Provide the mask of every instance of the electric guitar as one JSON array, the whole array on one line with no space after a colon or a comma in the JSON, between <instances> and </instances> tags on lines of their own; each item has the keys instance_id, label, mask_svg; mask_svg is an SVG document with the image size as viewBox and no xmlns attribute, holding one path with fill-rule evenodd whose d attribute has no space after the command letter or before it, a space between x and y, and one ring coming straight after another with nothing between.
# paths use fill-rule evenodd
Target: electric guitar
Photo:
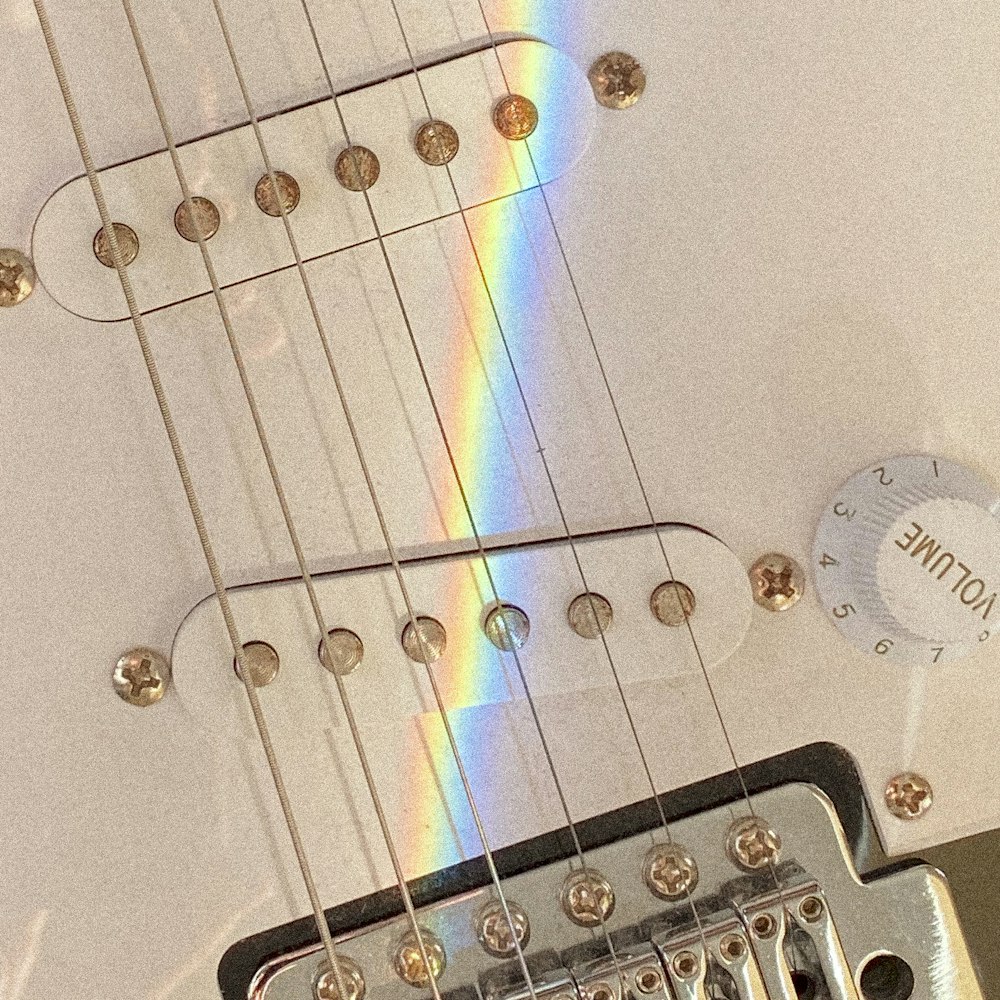
<instances>
[{"instance_id":1,"label":"electric guitar","mask_svg":"<svg viewBox=\"0 0 1000 1000\"><path fill-rule=\"evenodd\" d=\"M996 15L980 7L767 5L530 0L10 0L0 81L0 379L3 590L0 695L3 771L0 998L112 1000L643 1000L979 1000L984 994L944 874L919 862L869 870L874 843L891 859L999 826L996 637L1000 627L1000 395L995 369L1000 163L995 150Z\"/></svg>"}]
</instances>

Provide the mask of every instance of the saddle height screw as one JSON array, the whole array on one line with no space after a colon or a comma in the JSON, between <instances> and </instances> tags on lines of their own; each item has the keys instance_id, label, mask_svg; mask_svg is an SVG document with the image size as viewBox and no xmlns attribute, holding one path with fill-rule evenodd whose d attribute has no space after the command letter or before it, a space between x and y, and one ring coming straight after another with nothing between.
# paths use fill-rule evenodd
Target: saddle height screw
<instances>
[{"instance_id":1,"label":"saddle height screw","mask_svg":"<svg viewBox=\"0 0 1000 1000\"><path fill-rule=\"evenodd\" d=\"M34 288L36 280L36 272L30 259L21 252L11 248L0 249L0 307L11 307L19 304L30 296Z\"/></svg>"},{"instance_id":2,"label":"saddle height screw","mask_svg":"<svg viewBox=\"0 0 1000 1000\"><path fill-rule=\"evenodd\" d=\"M437 981L446 969L446 956L443 944L437 936L424 928L420 928L420 941L412 930L403 936L397 945L393 960L394 969L401 980L411 986L423 989L430 985L432 979ZM420 946L421 940L427 957L426 966Z\"/></svg>"},{"instance_id":3,"label":"saddle height screw","mask_svg":"<svg viewBox=\"0 0 1000 1000\"><path fill-rule=\"evenodd\" d=\"M766 821L759 817L749 817L737 821L730 827L727 837L727 855L736 866L747 872L755 872L776 864L779 859L782 844L780 836Z\"/></svg>"},{"instance_id":4,"label":"saddle height screw","mask_svg":"<svg viewBox=\"0 0 1000 1000\"><path fill-rule=\"evenodd\" d=\"M592 867L571 872L564 881L560 898L561 905L564 912L571 921L579 926L590 928L602 925L613 913L615 906L615 895L611 884L601 872Z\"/></svg>"},{"instance_id":5,"label":"saddle height screw","mask_svg":"<svg viewBox=\"0 0 1000 1000\"><path fill-rule=\"evenodd\" d=\"M888 783L885 790L885 799L887 807L892 815L902 820L907 821L918 819L928 811L933 803L933 789L926 778L913 772L904 772L892 778Z\"/></svg>"},{"instance_id":6,"label":"saddle height screw","mask_svg":"<svg viewBox=\"0 0 1000 1000\"><path fill-rule=\"evenodd\" d=\"M113 672L113 686L118 696L130 704L140 707L147 707L161 700L169 686L171 673L169 663L163 655L147 647L138 647L120 656Z\"/></svg>"},{"instance_id":7,"label":"saddle height screw","mask_svg":"<svg viewBox=\"0 0 1000 1000\"><path fill-rule=\"evenodd\" d=\"M699 880L699 871L693 856L680 844L670 843L665 845L655 845L647 853L644 860L643 874L647 886L653 894L664 900L675 901L685 898L696 888Z\"/></svg>"},{"instance_id":8,"label":"saddle height screw","mask_svg":"<svg viewBox=\"0 0 1000 1000\"><path fill-rule=\"evenodd\" d=\"M646 75L640 63L631 55L618 51L613 51L600 56L591 66L588 76L598 103L606 108L617 110L627 109L635 105L644 92L646 85Z\"/></svg>"},{"instance_id":9,"label":"saddle height screw","mask_svg":"<svg viewBox=\"0 0 1000 1000\"><path fill-rule=\"evenodd\" d=\"M681 951L674 956L672 963L673 970L677 977L684 980L692 979L697 975L701 967L701 963L698 957L694 952L688 951Z\"/></svg>"},{"instance_id":10,"label":"saddle height screw","mask_svg":"<svg viewBox=\"0 0 1000 1000\"><path fill-rule=\"evenodd\" d=\"M799 905L799 913L804 920L809 923L816 923L822 918L824 911L824 905L822 900L816 896L808 896L801 901Z\"/></svg>"},{"instance_id":11,"label":"saddle height screw","mask_svg":"<svg viewBox=\"0 0 1000 1000\"><path fill-rule=\"evenodd\" d=\"M522 950L527 946L530 936L530 926L527 914L521 906L512 900L507 900L507 908L510 918L509 922L502 904L498 901L491 901L480 911L476 919L476 931L479 942L485 951L493 957L503 959L509 958L517 952L519 945ZM513 924L513 935L510 931Z\"/></svg>"},{"instance_id":12,"label":"saddle height screw","mask_svg":"<svg viewBox=\"0 0 1000 1000\"><path fill-rule=\"evenodd\" d=\"M352 960L344 956L337 956L346 997L342 999L329 961L323 961L320 966L314 984L314 1000L363 1000L366 992L366 984L361 968Z\"/></svg>"},{"instance_id":13,"label":"saddle height screw","mask_svg":"<svg viewBox=\"0 0 1000 1000\"><path fill-rule=\"evenodd\" d=\"M757 559L748 571L754 600L760 606L770 611L783 611L790 608L799 601L805 589L805 577L802 569L796 561L783 554L770 552Z\"/></svg>"},{"instance_id":14,"label":"saddle height screw","mask_svg":"<svg viewBox=\"0 0 1000 1000\"><path fill-rule=\"evenodd\" d=\"M740 935L731 933L724 936L719 945L720 952L725 959L729 961L736 961L742 958L747 952L748 948L746 940Z\"/></svg>"},{"instance_id":15,"label":"saddle height screw","mask_svg":"<svg viewBox=\"0 0 1000 1000\"><path fill-rule=\"evenodd\" d=\"M637 990L641 993L647 995L653 994L659 992L663 987L663 979L659 969L651 965L649 966L644 966L637 971L634 978Z\"/></svg>"}]
</instances>

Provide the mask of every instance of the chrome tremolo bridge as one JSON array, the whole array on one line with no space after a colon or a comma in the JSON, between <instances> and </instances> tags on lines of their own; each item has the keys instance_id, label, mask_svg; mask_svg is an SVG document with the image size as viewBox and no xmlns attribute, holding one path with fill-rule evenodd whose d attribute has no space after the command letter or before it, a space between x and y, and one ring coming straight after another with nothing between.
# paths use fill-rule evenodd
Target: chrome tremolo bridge
<instances>
[{"instance_id":1,"label":"chrome tremolo bridge","mask_svg":"<svg viewBox=\"0 0 1000 1000\"><path fill-rule=\"evenodd\" d=\"M418 909L418 924L441 949L442 968L436 984L446 1000L705 1000L983 1000L943 875L920 863L863 881L858 877L844 833L830 800L812 785L794 784L753 796L754 811L781 837L780 853L752 872L726 849L727 837L747 808L738 802L670 823L671 842L684 845L698 871L670 901L650 890L644 870L652 844L665 843L664 829L643 829L606 844L584 847L586 866L601 888L589 897L591 919L568 903L564 885L581 871L578 857L552 861L551 837L540 864L501 880L504 896L522 919L520 939L532 983L529 988L513 947L500 956L484 937L483 915L498 900L494 885L443 897ZM323 957L317 944L295 947L260 962L243 983L232 976L237 967L249 968L251 955L276 954L266 934L233 946L219 971L226 1000L308 1000L313 996ZM405 1000L431 996L431 990L404 983L394 958L410 927L402 914L345 930L335 911L330 914L340 954L361 971L364 993L371 997ZM531 842L509 850L538 855L539 847Z\"/></svg>"}]
</instances>

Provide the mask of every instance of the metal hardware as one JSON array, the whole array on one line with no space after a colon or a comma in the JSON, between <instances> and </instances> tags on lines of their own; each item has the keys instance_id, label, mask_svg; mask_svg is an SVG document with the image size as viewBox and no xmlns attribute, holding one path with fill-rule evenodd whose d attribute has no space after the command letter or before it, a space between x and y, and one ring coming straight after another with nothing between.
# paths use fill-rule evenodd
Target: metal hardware
<instances>
[{"instance_id":1,"label":"metal hardware","mask_svg":"<svg viewBox=\"0 0 1000 1000\"><path fill-rule=\"evenodd\" d=\"M522 648L527 641L530 633L530 622L526 613L516 606L505 603L493 608L487 615L484 624L484 630L491 643L500 650L510 652Z\"/></svg>"},{"instance_id":2,"label":"metal hardware","mask_svg":"<svg viewBox=\"0 0 1000 1000\"><path fill-rule=\"evenodd\" d=\"M888 809L895 817L907 821L921 818L933 805L933 789L926 778L914 772L904 772L892 778L887 784L885 791L885 799Z\"/></svg>"},{"instance_id":3,"label":"metal hardware","mask_svg":"<svg viewBox=\"0 0 1000 1000\"><path fill-rule=\"evenodd\" d=\"M446 956L443 943L435 934L421 927L420 936L427 959L426 966L415 931L410 931L398 942L393 959L393 965L397 974L402 981L416 988L424 988L430 985L431 979L438 980L446 968Z\"/></svg>"},{"instance_id":4,"label":"metal hardware","mask_svg":"<svg viewBox=\"0 0 1000 1000\"><path fill-rule=\"evenodd\" d=\"M446 649L447 637L445 628L438 620L427 616L418 616L416 621L420 631L418 636L411 621L406 623L401 636L401 643L406 654L413 662L425 663L425 654L428 662L434 662L441 658Z\"/></svg>"},{"instance_id":5,"label":"metal hardware","mask_svg":"<svg viewBox=\"0 0 1000 1000\"><path fill-rule=\"evenodd\" d=\"M482 908L476 919L476 929L477 937L484 950L493 957L504 959L516 955L518 944L522 949L527 946L530 936L530 924L526 911L514 900L506 899L507 907L510 917L509 921L502 905L498 900L492 901Z\"/></svg>"},{"instance_id":6,"label":"metal hardware","mask_svg":"<svg viewBox=\"0 0 1000 1000\"><path fill-rule=\"evenodd\" d=\"M498 132L507 139L513 141L522 141L531 136L537 128L539 117L536 105L527 97L517 94L509 94L496 104L493 111L493 123Z\"/></svg>"},{"instance_id":7,"label":"metal hardware","mask_svg":"<svg viewBox=\"0 0 1000 1000\"><path fill-rule=\"evenodd\" d=\"M291 214L299 204L301 193L298 181L291 175L282 171L275 171L274 176L277 183L277 195L272 184L270 175L266 174L259 179L255 187L254 197L258 207L265 215L280 219L282 206L286 215Z\"/></svg>"},{"instance_id":8,"label":"metal hardware","mask_svg":"<svg viewBox=\"0 0 1000 1000\"><path fill-rule=\"evenodd\" d=\"M334 174L339 184L348 191L361 192L368 190L377 182L380 174L380 163L375 153L366 147L358 145L354 145L342 150L335 161Z\"/></svg>"},{"instance_id":9,"label":"metal hardware","mask_svg":"<svg viewBox=\"0 0 1000 1000\"><path fill-rule=\"evenodd\" d=\"M329 961L321 962L313 988L314 1000L363 1000L366 992L366 984L360 965L345 956L338 956L338 962L346 994L342 999Z\"/></svg>"},{"instance_id":10,"label":"metal hardware","mask_svg":"<svg viewBox=\"0 0 1000 1000\"><path fill-rule=\"evenodd\" d=\"M654 616L663 624L669 627L680 627L693 615L696 604L695 595L687 585L678 581L667 581L656 587L650 596L650 608Z\"/></svg>"},{"instance_id":11,"label":"metal hardware","mask_svg":"<svg viewBox=\"0 0 1000 1000\"><path fill-rule=\"evenodd\" d=\"M424 123L418 130L414 140L415 150L422 161L431 166L442 166L452 161L458 153L460 146L459 136L455 128L445 121L432 120Z\"/></svg>"},{"instance_id":12,"label":"metal hardware","mask_svg":"<svg viewBox=\"0 0 1000 1000\"><path fill-rule=\"evenodd\" d=\"M317 651L320 661L327 670L342 676L352 673L362 662L364 651L363 641L353 631L343 628L335 628L328 632L326 643L320 642Z\"/></svg>"},{"instance_id":13,"label":"metal hardware","mask_svg":"<svg viewBox=\"0 0 1000 1000\"><path fill-rule=\"evenodd\" d=\"M570 602L567 612L568 622L575 633L585 639L597 639L608 632L613 622L613 608L609 601L601 595L593 592L579 595Z\"/></svg>"},{"instance_id":14,"label":"metal hardware","mask_svg":"<svg viewBox=\"0 0 1000 1000\"><path fill-rule=\"evenodd\" d=\"M662 972L659 966L645 965L635 972L634 981L637 991L645 995L655 994L663 989L664 983Z\"/></svg>"},{"instance_id":15,"label":"metal hardware","mask_svg":"<svg viewBox=\"0 0 1000 1000\"><path fill-rule=\"evenodd\" d=\"M119 250L122 265L127 267L134 262L138 255L140 247L138 238L134 230L124 223L114 222L113 227ZM114 269L115 265L109 240L103 226L94 236L93 245L93 251L98 261L107 268Z\"/></svg>"},{"instance_id":16,"label":"metal hardware","mask_svg":"<svg viewBox=\"0 0 1000 1000\"><path fill-rule=\"evenodd\" d=\"M682 845L672 842L665 845L655 845L648 851L644 860L643 873L647 885L652 893L662 899L674 902L688 897L697 886L699 877L698 868L693 856Z\"/></svg>"},{"instance_id":17,"label":"metal hardware","mask_svg":"<svg viewBox=\"0 0 1000 1000\"><path fill-rule=\"evenodd\" d=\"M796 561L783 554L771 552L764 555L756 560L749 570L749 577L755 603L770 611L784 611L796 604L804 592L805 582L804 572Z\"/></svg>"},{"instance_id":18,"label":"metal hardware","mask_svg":"<svg viewBox=\"0 0 1000 1000\"><path fill-rule=\"evenodd\" d=\"M218 232L221 222L221 218L218 208L210 199L200 196L192 196L191 201L193 212L189 211L187 201L182 201L177 207L174 214L174 225L178 234L188 242L197 243L200 234L203 241L211 240Z\"/></svg>"},{"instance_id":19,"label":"metal hardware","mask_svg":"<svg viewBox=\"0 0 1000 1000\"><path fill-rule=\"evenodd\" d=\"M598 869L588 868L572 871L565 879L560 896L560 900L563 911L570 920L579 926L591 928L599 926L609 919L615 909L615 893L610 883Z\"/></svg>"},{"instance_id":20,"label":"metal hardware","mask_svg":"<svg viewBox=\"0 0 1000 1000\"><path fill-rule=\"evenodd\" d=\"M147 707L161 700L170 684L170 664L163 655L147 647L138 647L120 656L115 666L112 679L115 691L125 702L140 707Z\"/></svg>"},{"instance_id":21,"label":"metal hardware","mask_svg":"<svg viewBox=\"0 0 1000 1000\"><path fill-rule=\"evenodd\" d=\"M642 95L646 86L646 76L642 66L632 55L618 51L613 51L600 56L591 66L588 76L599 104L610 109L620 110L633 107Z\"/></svg>"},{"instance_id":22,"label":"metal hardware","mask_svg":"<svg viewBox=\"0 0 1000 1000\"><path fill-rule=\"evenodd\" d=\"M728 856L740 868L748 872L755 872L776 864L780 857L781 839L777 832L761 817L754 816L738 820L732 824L728 833L726 847Z\"/></svg>"},{"instance_id":23,"label":"metal hardware","mask_svg":"<svg viewBox=\"0 0 1000 1000\"><path fill-rule=\"evenodd\" d=\"M36 272L30 259L24 254L14 248L2 248L0 252L0 307L11 307L19 304L30 296L35 286Z\"/></svg>"},{"instance_id":24,"label":"metal hardware","mask_svg":"<svg viewBox=\"0 0 1000 1000\"><path fill-rule=\"evenodd\" d=\"M243 644L244 660L248 666L255 687L259 688L264 687L272 683L278 674L280 667L280 658L276 650L266 642L260 641L251 641ZM242 675L239 663L234 657L233 664L235 675L242 681Z\"/></svg>"}]
</instances>

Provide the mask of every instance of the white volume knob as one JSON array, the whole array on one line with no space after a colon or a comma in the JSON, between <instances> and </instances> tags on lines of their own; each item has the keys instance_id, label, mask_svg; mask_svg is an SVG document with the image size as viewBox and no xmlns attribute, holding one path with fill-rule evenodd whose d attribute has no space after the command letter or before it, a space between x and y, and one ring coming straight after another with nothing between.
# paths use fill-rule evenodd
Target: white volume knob
<instances>
[{"instance_id":1,"label":"white volume knob","mask_svg":"<svg viewBox=\"0 0 1000 1000\"><path fill-rule=\"evenodd\" d=\"M995 490L968 469L937 457L905 456L889 459L853 476L827 508L817 532L814 556L817 592L838 628L863 650L909 662L939 662L966 654L1000 627L1000 503Z\"/></svg>"}]
</instances>

